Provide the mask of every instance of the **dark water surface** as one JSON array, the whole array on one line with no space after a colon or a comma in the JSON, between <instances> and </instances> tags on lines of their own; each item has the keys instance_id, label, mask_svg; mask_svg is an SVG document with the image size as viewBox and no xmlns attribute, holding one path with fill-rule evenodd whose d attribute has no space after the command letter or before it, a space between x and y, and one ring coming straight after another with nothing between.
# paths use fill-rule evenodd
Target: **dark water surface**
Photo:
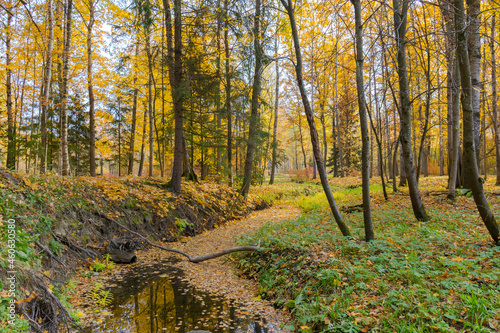
<instances>
[{"instance_id":1,"label":"dark water surface","mask_svg":"<svg viewBox=\"0 0 500 333\"><path fill-rule=\"evenodd\" d=\"M113 333L130 333L134 332L147 333L160 332L185 333L191 330L206 330L211 332L232 333L242 332L269 333L281 331L277 324L253 317L246 313L246 310L231 301L219 296L214 296L190 286L184 277L182 271L171 266L147 266L141 267L137 265L137 270L126 274L121 281L108 281L108 285L113 287L109 289L114 295L112 305L108 307L112 315L105 317L101 323L96 324L84 332L88 333L92 332Z\"/></svg>"}]
</instances>

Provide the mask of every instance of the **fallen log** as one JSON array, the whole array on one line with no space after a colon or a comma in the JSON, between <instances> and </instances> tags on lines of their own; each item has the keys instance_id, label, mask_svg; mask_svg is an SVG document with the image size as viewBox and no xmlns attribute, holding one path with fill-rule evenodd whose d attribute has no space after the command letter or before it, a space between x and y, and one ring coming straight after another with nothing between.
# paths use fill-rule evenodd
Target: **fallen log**
<instances>
[{"instance_id":1,"label":"fallen log","mask_svg":"<svg viewBox=\"0 0 500 333\"><path fill-rule=\"evenodd\" d=\"M116 224L129 232L134 234L142 239L152 246L163 250L176 253L181 255L187 258L190 262L197 263L208 260L213 259L225 255L236 252L251 251L256 251L261 250L260 246L249 246L235 247L223 250L222 251L204 256L198 256L192 257L186 253L182 251L176 249L170 248L165 247L154 243L140 234L132 230L120 223L115 219L111 218L106 215L96 211L97 215L107 220Z\"/></svg>"}]
</instances>

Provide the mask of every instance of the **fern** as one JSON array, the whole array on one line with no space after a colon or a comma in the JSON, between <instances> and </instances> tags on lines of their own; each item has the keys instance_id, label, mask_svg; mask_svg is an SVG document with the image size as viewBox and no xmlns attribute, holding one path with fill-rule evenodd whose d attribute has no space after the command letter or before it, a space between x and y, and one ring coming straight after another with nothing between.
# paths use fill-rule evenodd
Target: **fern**
<instances>
[{"instance_id":1,"label":"fern","mask_svg":"<svg viewBox=\"0 0 500 333\"><path fill-rule=\"evenodd\" d=\"M105 307L111 304L113 298L113 294L109 291L108 290L104 290L102 283L96 282L90 293L92 299L97 305L101 307Z\"/></svg>"}]
</instances>

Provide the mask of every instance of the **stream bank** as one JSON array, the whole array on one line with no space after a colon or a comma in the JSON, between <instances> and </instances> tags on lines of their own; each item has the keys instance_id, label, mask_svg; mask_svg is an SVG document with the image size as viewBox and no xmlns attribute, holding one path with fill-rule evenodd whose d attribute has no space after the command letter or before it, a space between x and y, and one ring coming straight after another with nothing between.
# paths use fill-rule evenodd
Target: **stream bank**
<instances>
[{"instance_id":1,"label":"stream bank","mask_svg":"<svg viewBox=\"0 0 500 333\"><path fill-rule=\"evenodd\" d=\"M95 308L88 296L97 282L111 290L124 281L130 281L130 275L145 267L154 274L143 279L132 277L138 281L142 280L141 287L170 288L164 285L165 280L174 280L187 295L192 295L192 302L206 297L205 306L211 301L217 308L225 304L230 317L231 308L234 308L234 327L226 320L227 327L212 330L215 332L224 331L223 328L241 329L251 327L250 331L257 332L259 328L265 331L286 331L285 326L290 323L289 314L275 309L271 302L258 298L259 288L255 281L245 279L234 266L230 256L222 257L196 264L191 263L183 258L156 248L152 248L137 252L138 262L133 264L119 267L112 270L108 270L96 277L88 277L81 280L71 298L73 304L79 313L93 313L88 309ZM242 219L230 221L212 230L206 231L193 237L183 238L176 242L168 243L168 247L174 248L195 255L204 255L234 246L236 237L255 231L268 222L276 223L295 218L299 215L300 211L293 206L278 206L255 212ZM105 310L84 317L87 325L92 326L105 314L111 318L116 316L116 312ZM204 308L201 323L207 323L213 314L209 308ZM187 328L181 324L176 328L179 332ZM193 325L190 329L204 329L202 324L197 327ZM170 320L171 314L163 317ZM163 321L160 324L174 325ZM171 273L173 268L178 274ZM108 323L114 321L107 318ZM152 295L147 290L145 294ZM132 327L130 332L136 332ZM166 306L164 301L161 306ZM118 295L123 294L115 291ZM129 294L129 298L134 296Z\"/></svg>"}]
</instances>

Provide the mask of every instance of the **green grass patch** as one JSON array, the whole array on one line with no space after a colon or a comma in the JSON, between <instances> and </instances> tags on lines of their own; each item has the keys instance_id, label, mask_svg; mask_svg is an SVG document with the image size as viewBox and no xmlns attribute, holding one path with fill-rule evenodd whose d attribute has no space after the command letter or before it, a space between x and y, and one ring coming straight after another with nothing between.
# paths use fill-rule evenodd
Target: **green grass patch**
<instances>
[{"instance_id":1,"label":"green grass patch","mask_svg":"<svg viewBox=\"0 0 500 333\"><path fill-rule=\"evenodd\" d=\"M364 235L362 213L343 214L354 236L350 238L342 237L328 211L326 199L321 192L305 198L300 198L296 203L306 214L296 220L275 224L269 223L254 234L241 239L241 244L256 244L259 240L266 251L238 255L238 264L242 271L259 282L261 296L274 301L276 306L289 309L294 317L294 328L306 332L496 332L500 329L500 247L493 246L470 198L460 197L452 210L452 203L437 200L426 202L431 221L426 223L415 222L407 196L391 196L389 203L376 198L371 202L376 240L367 244L360 240ZM336 187L336 197L340 207L361 203L361 188ZM373 185L372 196L381 197L381 185Z\"/></svg>"}]
</instances>

